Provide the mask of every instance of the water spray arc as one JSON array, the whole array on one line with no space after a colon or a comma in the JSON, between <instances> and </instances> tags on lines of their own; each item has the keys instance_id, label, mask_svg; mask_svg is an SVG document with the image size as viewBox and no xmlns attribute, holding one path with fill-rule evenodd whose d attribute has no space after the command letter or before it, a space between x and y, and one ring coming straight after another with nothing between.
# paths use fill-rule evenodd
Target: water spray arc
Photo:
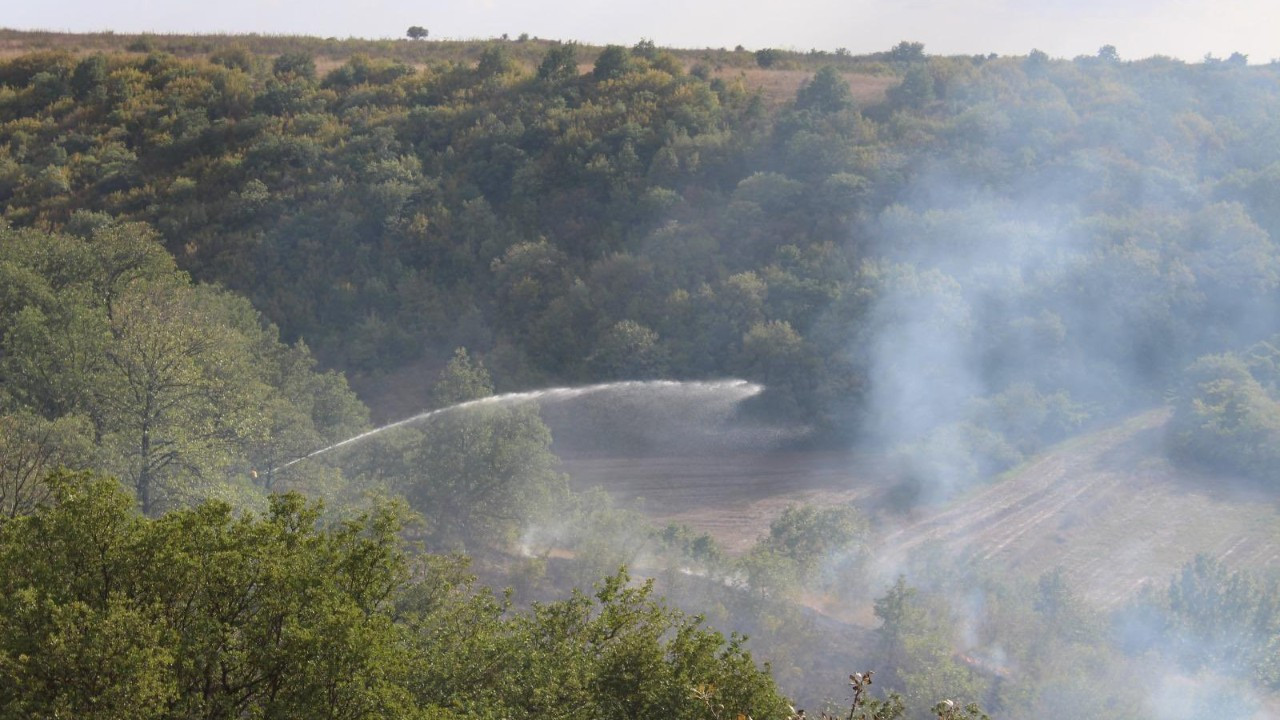
<instances>
[{"instance_id":1,"label":"water spray arc","mask_svg":"<svg viewBox=\"0 0 1280 720\"><path fill-rule=\"evenodd\" d=\"M556 401L572 399L596 393L662 390L682 390L712 394L731 393L738 402L763 392L763 386L740 379L726 379L714 381L679 381L663 380L641 381L624 381L581 386L547 388L539 390L509 393L471 400L424 412L356 435L319 449L273 468L268 472L273 473L303 461L364 440L389 430L427 420L434 417L461 410L491 405L502 405L536 401Z\"/></svg>"}]
</instances>

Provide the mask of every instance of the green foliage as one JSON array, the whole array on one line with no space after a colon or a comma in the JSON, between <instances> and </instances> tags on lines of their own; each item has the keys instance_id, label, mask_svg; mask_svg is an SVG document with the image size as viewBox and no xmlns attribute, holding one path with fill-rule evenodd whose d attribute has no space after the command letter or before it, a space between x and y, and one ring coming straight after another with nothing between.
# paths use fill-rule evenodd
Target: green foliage
<instances>
[{"instance_id":1,"label":"green foliage","mask_svg":"<svg viewBox=\"0 0 1280 720\"><path fill-rule=\"evenodd\" d=\"M486 591L476 591L458 560L428 556L409 560L398 550L399 513L389 507L329 528L318 524L319 510L295 495L275 496L266 514L237 516L225 504L211 503L148 520L136 514L129 496L111 479L63 474L47 479L54 496L34 513L0 526L0 714L18 716L201 718L280 717L540 717L563 712L573 717L702 718L784 716L785 702L736 636L727 640L694 618L669 609L653 597L652 584L634 585L624 572L605 579L593 597L581 593L518 613Z\"/></svg>"},{"instance_id":2,"label":"green foliage","mask_svg":"<svg viewBox=\"0 0 1280 720\"><path fill-rule=\"evenodd\" d=\"M604 333L586 361L593 375L602 379L611 380L657 378L665 375L668 364L665 349L660 345L657 333L641 324L630 320L625 320L616 324Z\"/></svg>"},{"instance_id":3,"label":"green foliage","mask_svg":"<svg viewBox=\"0 0 1280 720\"><path fill-rule=\"evenodd\" d=\"M777 64L782 57L781 51L770 48L765 48L755 51L754 56L757 65L762 68L770 68Z\"/></svg>"},{"instance_id":4,"label":"green foliage","mask_svg":"<svg viewBox=\"0 0 1280 720\"><path fill-rule=\"evenodd\" d=\"M572 43L562 43L554 45L548 49L538 67L536 74L539 79L548 81L557 82L572 80L578 76L576 46Z\"/></svg>"},{"instance_id":5,"label":"green foliage","mask_svg":"<svg viewBox=\"0 0 1280 720\"><path fill-rule=\"evenodd\" d=\"M623 46L611 45L604 48L597 58L593 67L592 76L597 81L617 79L625 75L628 71L631 60L630 52Z\"/></svg>"},{"instance_id":6,"label":"green foliage","mask_svg":"<svg viewBox=\"0 0 1280 720\"><path fill-rule=\"evenodd\" d=\"M905 73L901 84L890 89L888 96L889 100L896 106L920 109L935 99L935 85L933 77L927 64L912 64Z\"/></svg>"},{"instance_id":7,"label":"green foliage","mask_svg":"<svg viewBox=\"0 0 1280 720\"><path fill-rule=\"evenodd\" d=\"M1276 470L1280 463L1277 447L1280 440L1280 377L1276 370L1279 355L1275 339L1256 345L1241 354L1229 353L1202 357L1188 368L1182 391L1177 396L1172 429L1175 434L1175 451L1195 460L1273 484L1280 480Z\"/></svg>"},{"instance_id":8,"label":"green foliage","mask_svg":"<svg viewBox=\"0 0 1280 720\"><path fill-rule=\"evenodd\" d=\"M853 108L853 98L847 82L833 66L824 66L810 80L797 91L795 106L799 109L811 109L828 113L839 112Z\"/></svg>"},{"instance_id":9,"label":"green foliage","mask_svg":"<svg viewBox=\"0 0 1280 720\"><path fill-rule=\"evenodd\" d=\"M856 509L849 505L820 508L812 505L788 506L771 524L769 534L760 540L742 561L752 588L780 597L794 596L807 587L820 590L838 589L841 595L849 595L852 583L861 577L866 550L867 522Z\"/></svg>"},{"instance_id":10,"label":"green foliage","mask_svg":"<svg viewBox=\"0 0 1280 720\"><path fill-rule=\"evenodd\" d=\"M279 77L294 77L310 81L316 78L316 69L314 60L309 54L292 52L279 55L272 62L272 73Z\"/></svg>"},{"instance_id":11,"label":"green foliage","mask_svg":"<svg viewBox=\"0 0 1280 720\"><path fill-rule=\"evenodd\" d=\"M52 490L45 477L58 467L81 469L91 466L95 460L91 423L83 416L66 416L50 421L27 410L18 410L8 414L0 414L0 522L28 514L51 498Z\"/></svg>"},{"instance_id":12,"label":"green foliage","mask_svg":"<svg viewBox=\"0 0 1280 720\"><path fill-rule=\"evenodd\" d=\"M231 718L252 715L370 717L412 713L408 694L399 684L406 662L386 602L404 580L404 563L395 550L393 516L383 515L325 532L316 527L317 511L295 496L276 498L268 515L236 518L228 506L215 503L145 521L133 512L131 499L111 480L61 474L50 479L53 500L33 515L11 521L0 531L0 707L5 715L180 718L187 717Z\"/></svg>"},{"instance_id":13,"label":"green foliage","mask_svg":"<svg viewBox=\"0 0 1280 720\"><path fill-rule=\"evenodd\" d=\"M437 405L443 407L490 396L493 392L492 381L488 371L482 363L471 358L465 348L457 348L451 361L441 373L432 391Z\"/></svg>"},{"instance_id":14,"label":"green foliage","mask_svg":"<svg viewBox=\"0 0 1280 720\"><path fill-rule=\"evenodd\" d=\"M904 41L900 42L891 49L888 54L890 59L899 62L917 62L925 59L924 48L924 44L919 42Z\"/></svg>"},{"instance_id":15,"label":"green foliage","mask_svg":"<svg viewBox=\"0 0 1280 720\"><path fill-rule=\"evenodd\" d=\"M921 709L932 706L941 698L961 698L970 701L982 698L986 690L984 679L957 661L952 644L952 622L945 607L937 598L923 597L900 576L886 594L874 601L874 612L882 625L877 629L878 641L877 654L888 678L883 681L886 687L902 693L908 707Z\"/></svg>"},{"instance_id":16,"label":"green foliage","mask_svg":"<svg viewBox=\"0 0 1280 720\"><path fill-rule=\"evenodd\" d=\"M492 358L498 386L603 379L625 371L602 355L632 322L658 334L649 371L696 378L759 371L774 376L770 409L841 438L861 429L874 371L879 312L911 297L911 275L954 283L954 306L991 315L965 319L971 361L986 374L976 396L1028 383L1048 398L1070 387L1070 401L1099 417L1158 398L1192 357L1254 342L1276 329L1238 327L1278 286L1271 176L1280 159L1247 141L1275 133L1276 86L1197 65L926 57L920 44L905 42L871 59L762 50L759 58L814 70L793 99L761 96L721 72L687 75L674 54L647 43L602 49L590 80L577 78L578 46L540 42L480 44L340 41L246 37L200 50L148 36L154 55L37 53L0 62L0 198L16 226L70 227L81 209L151 224L183 270L248 296L290 343L304 337L323 365L372 378L420 361L442 364L460 344ZM851 102L849 79L856 71L903 74L884 102ZM706 51L705 67L744 67L750 54ZM314 83L317 56L343 63ZM1050 363L1018 362L1034 347L1048 347ZM865 267L909 266L910 270L877 279ZM772 366L786 354L804 366L790 375ZM789 341L773 360L761 333ZM745 300L735 285L752 276L760 283ZM1047 438L1032 439L1007 438L1016 450Z\"/></svg>"},{"instance_id":17,"label":"green foliage","mask_svg":"<svg viewBox=\"0 0 1280 720\"><path fill-rule=\"evenodd\" d=\"M216 495L241 502L254 494L251 478L282 460L313 449L318 443L360 427L365 412L339 377L317 375L306 347L286 348L244 301L212 288L190 286L160 246L142 228L108 223L95 226L82 215L86 238L7 230L0 231L0 270L14 281L1 303L3 388L18 413L24 455L44 456L44 461L26 461L29 473L55 458L85 457L81 433L69 431L85 420L92 426L93 466L111 470L133 489L144 514ZM263 486L275 480L264 475L258 479Z\"/></svg>"},{"instance_id":18,"label":"green foliage","mask_svg":"<svg viewBox=\"0 0 1280 720\"><path fill-rule=\"evenodd\" d=\"M507 548L529 524L542 521L567 498L567 478L558 471L558 459L550 452L551 433L539 417L536 406L526 405L473 405L450 410L430 420L400 451L404 462L390 462L390 458L380 458L378 473L394 475L390 482L426 520L427 534L434 547L456 550L468 544L478 547ZM460 348L435 385L436 400L443 406L491 396L492 386L484 366L474 361Z\"/></svg>"},{"instance_id":19,"label":"green foliage","mask_svg":"<svg viewBox=\"0 0 1280 720\"><path fill-rule=\"evenodd\" d=\"M1276 602L1277 585L1243 571L1234 571L1206 556L1199 556L1184 566L1171 582L1168 591L1168 605L1172 623L1170 636L1176 638L1170 652L1189 670L1207 668L1251 678L1272 689L1280 686L1280 673L1275 654L1280 645L1280 608Z\"/></svg>"}]
</instances>

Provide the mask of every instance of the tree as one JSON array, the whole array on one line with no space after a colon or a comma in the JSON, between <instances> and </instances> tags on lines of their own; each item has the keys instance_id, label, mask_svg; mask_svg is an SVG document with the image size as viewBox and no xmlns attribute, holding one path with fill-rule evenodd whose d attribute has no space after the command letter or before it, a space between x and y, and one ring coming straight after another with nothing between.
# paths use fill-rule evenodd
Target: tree
<instances>
[{"instance_id":1,"label":"tree","mask_svg":"<svg viewBox=\"0 0 1280 720\"><path fill-rule=\"evenodd\" d=\"M627 48L617 45L610 45L605 47L597 58L593 68L592 75L597 82L618 78L624 75L629 71L631 64L630 52Z\"/></svg>"},{"instance_id":2,"label":"tree","mask_svg":"<svg viewBox=\"0 0 1280 720\"><path fill-rule=\"evenodd\" d=\"M408 28L406 35L411 39L416 40L425 39L429 33L425 27L415 25Z\"/></svg>"},{"instance_id":3,"label":"tree","mask_svg":"<svg viewBox=\"0 0 1280 720\"><path fill-rule=\"evenodd\" d=\"M273 74L279 77L295 76L310 81L316 78L316 70L314 58L309 54L302 52L286 52L276 57L272 65Z\"/></svg>"},{"instance_id":4,"label":"tree","mask_svg":"<svg viewBox=\"0 0 1280 720\"><path fill-rule=\"evenodd\" d=\"M761 545L792 560L809 573L816 571L823 562L835 560L837 555L853 551L866 539L867 523L855 508L849 505L820 508L812 505L787 506L780 516L771 523L769 534Z\"/></svg>"},{"instance_id":5,"label":"tree","mask_svg":"<svg viewBox=\"0 0 1280 720\"><path fill-rule=\"evenodd\" d=\"M491 396L493 392L492 380L488 371L482 363L471 358L466 349L462 347L455 349L454 355L444 371L440 375L432 391L432 396L437 407L445 407L459 403Z\"/></svg>"},{"instance_id":6,"label":"tree","mask_svg":"<svg viewBox=\"0 0 1280 720\"><path fill-rule=\"evenodd\" d=\"M68 428L81 421L91 423L96 467L112 471L133 489L144 512L151 513L215 493L230 498L252 489L246 481L254 467L270 468L282 453L292 458L363 424L363 409L338 377L318 374L305 346L286 347L246 301L210 287L192 288L153 238L135 227L108 224L88 230L89 238L34 233L0 234L0 277L8 281L0 295L0 363L6 396L18 411L51 419L52 427ZM39 456L71 458L77 434L59 431L32 445ZM39 431L30 421L18 424Z\"/></svg>"},{"instance_id":7,"label":"tree","mask_svg":"<svg viewBox=\"0 0 1280 720\"><path fill-rule=\"evenodd\" d=\"M103 86L107 75L107 65L105 57L99 53L84 58L76 66L70 81L72 90L77 100L83 101L95 96L101 96L105 94Z\"/></svg>"},{"instance_id":8,"label":"tree","mask_svg":"<svg viewBox=\"0 0 1280 720\"><path fill-rule=\"evenodd\" d=\"M428 534L436 547L452 549L468 545L502 547L513 540L517 532L536 520L561 500L567 489L566 478L557 471L558 459L550 452L551 432L539 417L536 405L492 405L457 408L434 418L422 428L420 436L407 451L406 469L397 484L413 507L426 517ZM438 403L450 404L492 396L487 371L460 349L437 381L435 392Z\"/></svg>"},{"instance_id":9,"label":"tree","mask_svg":"<svg viewBox=\"0 0 1280 720\"><path fill-rule=\"evenodd\" d=\"M34 513L0 527L0 715L16 717L174 718L309 717L412 717L412 703L400 675L408 659L389 618L389 601L405 580L405 561L398 551L396 513L386 510L328 530L318 526L319 509L295 495L276 497L266 515L237 516L227 504L213 503L150 520L138 516L131 499L113 480L85 474L59 474L48 479L55 499Z\"/></svg>"},{"instance_id":10,"label":"tree","mask_svg":"<svg viewBox=\"0 0 1280 720\"><path fill-rule=\"evenodd\" d=\"M835 113L853 107L853 98L848 83L833 66L824 66L804 85L797 92L795 104L797 109L812 109L826 113Z\"/></svg>"},{"instance_id":11,"label":"tree","mask_svg":"<svg viewBox=\"0 0 1280 720\"><path fill-rule=\"evenodd\" d=\"M615 324L601 336L594 349L587 359L587 363L594 377L604 380L633 379L646 379L663 376L667 365L667 355L656 332L632 320L625 320Z\"/></svg>"},{"instance_id":12,"label":"tree","mask_svg":"<svg viewBox=\"0 0 1280 720\"><path fill-rule=\"evenodd\" d=\"M900 62L919 62L925 60L924 48L924 44L919 42L912 42L903 40L896 45L889 51L889 59Z\"/></svg>"},{"instance_id":13,"label":"tree","mask_svg":"<svg viewBox=\"0 0 1280 720\"><path fill-rule=\"evenodd\" d=\"M1168 590L1168 606L1176 633L1169 634L1174 640L1173 651L1185 667L1192 670L1204 668L1253 675L1273 688L1280 684L1280 674L1275 667L1276 631L1280 624L1280 611L1275 602L1276 583L1265 582L1245 571L1234 571L1211 557L1199 555L1184 566L1171 581Z\"/></svg>"},{"instance_id":14,"label":"tree","mask_svg":"<svg viewBox=\"0 0 1280 720\"><path fill-rule=\"evenodd\" d=\"M782 57L782 52L776 49L768 48L764 48L756 51L754 55L757 65L762 68L769 68L774 66Z\"/></svg>"},{"instance_id":15,"label":"tree","mask_svg":"<svg viewBox=\"0 0 1280 720\"><path fill-rule=\"evenodd\" d=\"M478 78L490 78L509 73L515 70L517 66L507 50L505 45L494 43L484 49L478 62L476 70Z\"/></svg>"},{"instance_id":16,"label":"tree","mask_svg":"<svg viewBox=\"0 0 1280 720\"><path fill-rule=\"evenodd\" d=\"M241 514L217 501L147 519L114 480L88 474L58 473L47 479L54 498L32 514L0 525L0 716L233 720L237 718L440 718L458 715L529 720L556 715L639 718L785 717L786 705L767 669L756 665L739 637L725 638L702 625L701 619L670 609L654 596L652 581L636 585L623 570L603 580L596 591L519 611L474 584L461 560L430 556L406 556L399 541L401 511L386 505L347 522L325 526L319 508L296 495L275 496L263 514Z\"/></svg>"},{"instance_id":17,"label":"tree","mask_svg":"<svg viewBox=\"0 0 1280 720\"><path fill-rule=\"evenodd\" d=\"M886 685L889 689L901 691L906 698L908 707L927 708L939 698L976 698L982 695L982 681L953 658L954 631L949 608L937 598L923 597L900 576L894 585L874 603L874 614L883 622L878 630L878 657L885 666Z\"/></svg>"},{"instance_id":18,"label":"tree","mask_svg":"<svg viewBox=\"0 0 1280 720\"><path fill-rule=\"evenodd\" d=\"M624 570L599 582L593 595L576 591L566 600L536 605L529 611L502 619L503 605L497 602L458 603L448 597L432 596L422 617L411 617L409 623L422 631L409 635L419 658L414 685L422 706L485 708L484 716L529 720L568 713L574 717L655 719L682 718L788 717L786 703L768 673L757 667L740 636L727 638L703 626L701 620L669 608L653 594L653 582L633 583Z\"/></svg>"},{"instance_id":19,"label":"tree","mask_svg":"<svg viewBox=\"0 0 1280 720\"><path fill-rule=\"evenodd\" d=\"M537 69L537 77L542 80L553 82L570 80L578 76L576 45L572 43L559 43L549 47Z\"/></svg>"},{"instance_id":20,"label":"tree","mask_svg":"<svg viewBox=\"0 0 1280 720\"><path fill-rule=\"evenodd\" d=\"M0 414L0 522L31 513L51 499L53 490L46 481L46 476L58 467L83 468L93 460L91 423L83 416L65 416L52 422L25 409L9 414Z\"/></svg>"},{"instance_id":21,"label":"tree","mask_svg":"<svg viewBox=\"0 0 1280 720\"><path fill-rule=\"evenodd\" d=\"M906 72L901 83L887 91L887 95L890 101L899 107L920 108L924 106L935 99L935 85L933 77L927 64L913 64Z\"/></svg>"},{"instance_id":22,"label":"tree","mask_svg":"<svg viewBox=\"0 0 1280 720\"><path fill-rule=\"evenodd\" d=\"M114 468L134 487L142 511L149 514L161 508L179 505L206 492L200 487L221 476L234 457L232 446L261 430L252 423L268 388L253 375L244 341L229 328L212 321L195 296L169 288L141 288L121 299L108 324L110 338L104 348L104 361L94 378L94 411L102 419L104 442L116 452L119 462Z\"/></svg>"}]
</instances>

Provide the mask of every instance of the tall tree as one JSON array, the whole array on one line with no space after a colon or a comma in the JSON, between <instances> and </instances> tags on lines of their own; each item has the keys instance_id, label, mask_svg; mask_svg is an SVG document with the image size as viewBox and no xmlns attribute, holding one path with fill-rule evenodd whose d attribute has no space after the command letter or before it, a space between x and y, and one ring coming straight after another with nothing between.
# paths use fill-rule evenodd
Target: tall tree
<instances>
[{"instance_id":1,"label":"tall tree","mask_svg":"<svg viewBox=\"0 0 1280 720\"><path fill-rule=\"evenodd\" d=\"M426 516L428 534L439 547L456 548L471 544L481 546L502 546L513 540L519 529L543 516L567 490L566 478L557 470L558 460L550 451L551 435L534 405L528 404L475 406L449 411L429 421L409 453L408 471L399 484L412 506ZM487 371L460 349L438 380L436 390L438 403L449 404L491 396Z\"/></svg>"},{"instance_id":2,"label":"tall tree","mask_svg":"<svg viewBox=\"0 0 1280 720\"><path fill-rule=\"evenodd\" d=\"M117 469L133 484L142 511L149 514L161 507L179 504L200 494L197 485L218 477L232 461L231 444L257 433L255 413L267 394L267 387L252 373L244 341L228 328L211 322L191 295L164 288L144 288L123 297L109 323L110 341L104 349L105 361L95 379L95 406L103 419L107 444L115 449L121 462Z\"/></svg>"}]
</instances>

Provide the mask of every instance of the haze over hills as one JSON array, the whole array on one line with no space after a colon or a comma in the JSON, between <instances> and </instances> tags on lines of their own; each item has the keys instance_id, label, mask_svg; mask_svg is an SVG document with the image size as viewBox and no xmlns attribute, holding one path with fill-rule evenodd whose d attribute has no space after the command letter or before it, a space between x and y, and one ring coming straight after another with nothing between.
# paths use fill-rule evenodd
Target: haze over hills
<instances>
[{"instance_id":1,"label":"haze over hills","mask_svg":"<svg viewBox=\"0 0 1280 720\"><path fill-rule=\"evenodd\" d=\"M1262 718L1280 684L1276 501L1280 475L1280 69L1228 58L1127 60L1109 45L1088 56L935 56L909 40L869 55L578 45L523 38L470 43L247 36L83 36L5 31L0 35L0 629L0 714L74 714L108 698L119 717L149 706L161 717L315 716L341 707L353 717L536 717L580 707L584 717L788 717L783 695L846 707L849 671L876 668L874 717L980 717L971 701L1002 717ZM751 634L749 649L656 602L620 565L653 579L670 602L725 631ZM513 605L472 585L454 552L470 555L485 582L514 587ZM99 687L58 682L98 659L121 671Z\"/></svg>"}]
</instances>

